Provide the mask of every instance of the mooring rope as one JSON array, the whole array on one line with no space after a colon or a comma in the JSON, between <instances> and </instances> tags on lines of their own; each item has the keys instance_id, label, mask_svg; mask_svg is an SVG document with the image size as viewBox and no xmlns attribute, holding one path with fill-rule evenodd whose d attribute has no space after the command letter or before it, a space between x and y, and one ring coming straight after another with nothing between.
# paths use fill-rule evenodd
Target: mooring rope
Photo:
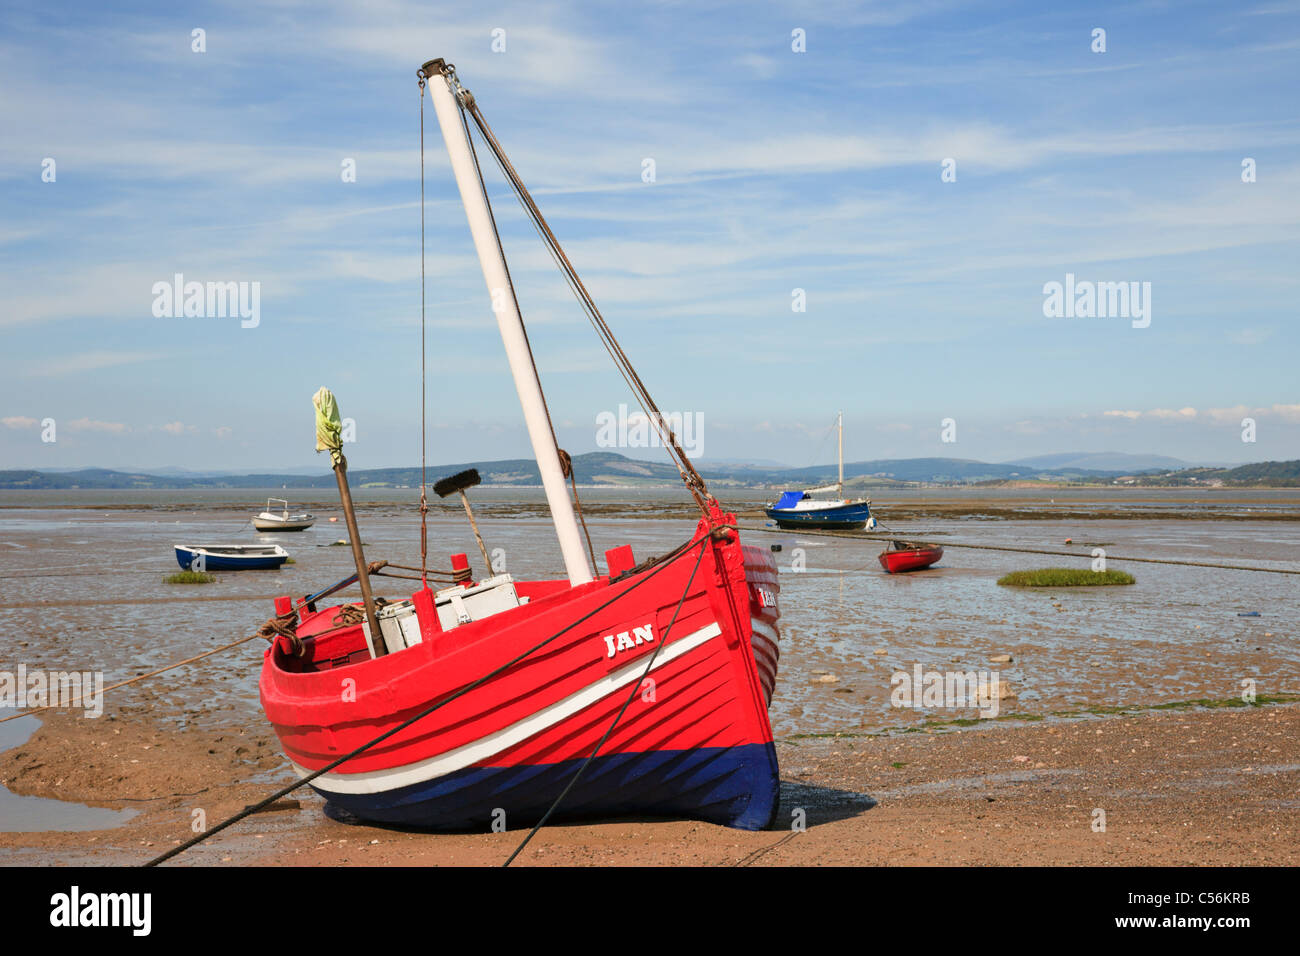
<instances>
[{"instance_id":1,"label":"mooring rope","mask_svg":"<svg viewBox=\"0 0 1300 956\"><path fill-rule=\"evenodd\" d=\"M735 868L750 866L762 856L779 848L797 836L802 831L792 830L791 832L774 843L757 849L731 865Z\"/></svg>"},{"instance_id":2,"label":"mooring rope","mask_svg":"<svg viewBox=\"0 0 1300 956\"><path fill-rule=\"evenodd\" d=\"M580 624L606 609L650 580L693 547L706 545L711 538L707 534L695 542L687 542L675 549L663 563L603 604L504 664L359 747L291 784L282 788L255 804L249 806L182 844L141 865L145 867L155 866L181 853L298 789L419 721L506 671Z\"/></svg>"},{"instance_id":3,"label":"mooring rope","mask_svg":"<svg viewBox=\"0 0 1300 956\"><path fill-rule=\"evenodd\" d=\"M1222 563L1189 561L1185 560L1119 556L1106 553L1106 562L1118 561L1195 567L1230 570L1251 571L1300 575L1300 569L1243 566ZM795 531L786 529L755 527L744 527L746 531L832 537L853 540L888 540L898 535L894 532L883 536L849 532L802 530ZM1088 559L1090 555L1085 553L991 545L982 545L952 542L942 542L941 547L1051 555Z\"/></svg>"},{"instance_id":4,"label":"mooring rope","mask_svg":"<svg viewBox=\"0 0 1300 956\"><path fill-rule=\"evenodd\" d=\"M628 707L641 689L668 637L694 581L706 550L702 548L670 621L639 678L634 683L628 696L596 746L579 767L563 790L556 798L541 818L504 863L502 867L508 867L549 819L581 777L619 723ZM711 536L701 539L705 541L711 540Z\"/></svg>"},{"instance_id":5,"label":"mooring rope","mask_svg":"<svg viewBox=\"0 0 1300 956\"><path fill-rule=\"evenodd\" d=\"M368 573L372 576L383 576L415 580L424 580L427 588L427 578L431 576L452 583L463 583L472 579L472 570L468 567L460 569L452 569L447 571L422 567L400 565L386 560L381 560L368 563ZM385 568L396 568L400 570L419 572L418 576L395 574L386 571ZM485 569L486 574L491 569Z\"/></svg>"},{"instance_id":6,"label":"mooring rope","mask_svg":"<svg viewBox=\"0 0 1300 956\"><path fill-rule=\"evenodd\" d=\"M264 635L259 632L192 657L165 666L156 670L118 682L103 688L101 693L131 684L239 646ZM78 702L85 695L79 695L72 703L61 705L45 705L40 707L27 709L19 713L0 718L0 723L60 707L66 707Z\"/></svg>"},{"instance_id":7,"label":"mooring rope","mask_svg":"<svg viewBox=\"0 0 1300 956\"><path fill-rule=\"evenodd\" d=\"M67 568L52 571L48 568L36 568L31 570L40 573L23 573L0 575L0 579L13 580L36 579L48 577L74 577L83 572L73 573ZM113 569L113 575L138 574L164 574L174 569L175 565L157 569ZM97 563L87 565L69 566L70 568L89 567L103 568L102 564Z\"/></svg>"}]
</instances>

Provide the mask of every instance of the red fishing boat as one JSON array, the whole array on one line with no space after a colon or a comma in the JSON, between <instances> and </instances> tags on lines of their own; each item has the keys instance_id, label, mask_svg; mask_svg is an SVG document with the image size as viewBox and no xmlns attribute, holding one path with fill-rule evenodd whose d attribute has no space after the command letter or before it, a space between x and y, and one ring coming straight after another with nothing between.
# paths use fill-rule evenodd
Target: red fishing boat
<instances>
[{"instance_id":1,"label":"red fishing boat","mask_svg":"<svg viewBox=\"0 0 1300 956\"><path fill-rule=\"evenodd\" d=\"M701 514L691 538L665 555L640 561L626 544L605 552L605 573L589 564L566 484L566 459L554 437L470 139L471 122L478 130L571 279L602 337L612 336L450 64L434 59L420 69L421 105L426 87L444 135L524 413L567 573L565 579L523 580L485 568L476 581L464 555L453 555L450 586L434 589L423 546L418 586L407 600L389 603L370 597L368 576L392 569L365 563L347 489L332 395L318 393L318 446L333 453L359 574L299 601L277 599L274 642L266 653L260 683L263 707L291 764L332 806L365 820L442 829L510 828L548 818L643 814L693 817L751 830L771 823L778 799L778 767L768 715L779 655L777 571L769 550L741 544L735 519L709 492L633 371L628 378L677 463ZM363 587L363 602L318 609L318 601L356 580ZM617 346L610 351L623 371L626 358ZM475 475L448 488L461 491L477 480Z\"/></svg>"},{"instance_id":2,"label":"red fishing boat","mask_svg":"<svg viewBox=\"0 0 1300 956\"><path fill-rule=\"evenodd\" d=\"M936 563L942 558L944 550L941 546L893 540L888 548L879 554L879 560L882 567L887 573L902 573L926 568Z\"/></svg>"}]
</instances>

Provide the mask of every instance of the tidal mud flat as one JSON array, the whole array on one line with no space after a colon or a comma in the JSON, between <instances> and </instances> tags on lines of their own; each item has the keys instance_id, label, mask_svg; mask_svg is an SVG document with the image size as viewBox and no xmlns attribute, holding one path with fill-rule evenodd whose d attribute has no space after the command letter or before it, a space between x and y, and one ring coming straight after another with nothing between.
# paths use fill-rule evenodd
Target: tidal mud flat
<instances>
[{"instance_id":1,"label":"tidal mud flat","mask_svg":"<svg viewBox=\"0 0 1300 956\"><path fill-rule=\"evenodd\" d=\"M1266 705L1252 708L1167 710L1036 723L995 723L965 730L936 728L909 734L793 737L777 743L782 772L781 805L772 829L748 833L689 820L627 819L546 827L514 865L1294 865L1300 861L1300 706ZM101 831L0 833L0 853L6 865L133 865L146 861L192 837L197 813L213 823L260 799L293 776L276 762L270 731L215 733L164 731L144 715L90 729L87 720L52 718L27 746L0 756L0 781L15 790L138 810L129 822ZM433 834L335 822L324 814L322 800L306 789L196 846L168 865L501 865L527 831Z\"/></svg>"},{"instance_id":2,"label":"tidal mud flat","mask_svg":"<svg viewBox=\"0 0 1300 956\"><path fill-rule=\"evenodd\" d=\"M881 544L767 530L741 533L780 550L783 659L771 715L783 771L783 805L774 830L752 835L687 821L629 821L547 828L521 859L539 863L700 862L831 863L917 862L1296 863L1296 729L1300 668L1295 626L1300 600L1293 575L1114 562L1138 577L1135 586L1034 592L996 587L1005 571L1075 560L951 547L938 568L908 576L884 576L874 558ZM293 780L256 701L261 645L251 644L107 694L102 718L53 711L0 725L0 777L8 795L95 807L117 817L59 816L28 804L21 819L51 828L0 833L0 863L138 863L193 835L197 810L210 825ZM10 507L0 510L0 620L9 636L0 669L102 670L106 685L250 634L270 614L273 595L306 593L347 575L350 561L338 524L274 538L296 557L283 571L220 575L212 586L165 586L173 542L262 539L236 530L247 514L224 503L190 502L166 510ZM1169 517L1061 519L932 515L903 521L883 511L890 526L937 540L1071 551L1086 567L1096 546L1114 554L1300 569L1300 531L1285 495L1218 499L1218 510L1255 516L1188 521L1186 497L1159 496L1141 506ZM525 831L437 836L339 824L324 817L320 799L305 789L181 856L179 863L494 863L502 861ZM919 666L926 672L996 671L1011 692L991 720L968 708L894 706L894 678ZM639 558L662 552L688 537L693 521L663 514L674 505L652 499L631 501L631 516L590 515L597 550L630 542ZM510 572L527 577L557 574L550 522L526 512L483 516L488 548L503 548ZM418 526L408 505L367 501L359 515L369 558L418 561ZM461 515L431 515L431 559L477 550ZM1191 701L1238 704L1248 688L1264 706L1181 706ZM790 838L791 812L803 807L808 830ZM1109 816L1104 834L1089 828L1097 807ZM390 582L379 593L401 597L406 582ZM97 554L117 555L108 569Z\"/></svg>"}]
</instances>

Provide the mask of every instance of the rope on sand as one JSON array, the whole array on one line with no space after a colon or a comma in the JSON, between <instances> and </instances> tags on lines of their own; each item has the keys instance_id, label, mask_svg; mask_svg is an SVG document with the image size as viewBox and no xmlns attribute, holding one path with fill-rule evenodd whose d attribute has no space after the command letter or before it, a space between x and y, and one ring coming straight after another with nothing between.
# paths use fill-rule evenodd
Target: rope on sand
<instances>
[{"instance_id":1,"label":"rope on sand","mask_svg":"<svg viewBox=\"0 0 1300 956\"><path fill-rule=\"evenodd\" d=\"M1106 553L1107 562L1122 561L1218 569L1265 572L1295 575L1300 575L1300 569L1291 569L1234 565L1229 564L1168 559L1117 556ZM744 527L743 531L806 535L842 538L853 540L888 540L898 535L877 535L847 532L781 529L758 527ZM956 548L1063 556L1077 558L1090 556L1085 553L1014 547L948 542L942 542L944 548Z\"/></svg>"},{"instance_id":2,"label":"rope on sand","mask_svg":"<svg viewBox=\"0 0 1300 956\"><path fill-rule=\"evenodd\" d=\"M185 665L233 648L260 637L265 637L259 632L191 657L113 684L103 688L102 692L122 687ZM69 707L81 700L81 694L75 700L61 705L47 705L29 709L1 718L0 723L26 716L61 707Z\"/></svg>"},{"instance_id":3,"label":"rope on sand","mask_svg":"<svg viewBox=\"0 0 1300 956\"><path fill-rule=\"evenodd\" d=\"M201 595L127 599L129 598L98 600L89 602L81 600L19 602L0 604L0 610L37 608L44 609L54 609L74 606L79 608L121 605L131 606L179 603L243 601L241 602L272 601L280 595L260 595L234 594L232 595ZM380 595L386 597L393 597L389 595Z\"/></svg>"}]
</instances>

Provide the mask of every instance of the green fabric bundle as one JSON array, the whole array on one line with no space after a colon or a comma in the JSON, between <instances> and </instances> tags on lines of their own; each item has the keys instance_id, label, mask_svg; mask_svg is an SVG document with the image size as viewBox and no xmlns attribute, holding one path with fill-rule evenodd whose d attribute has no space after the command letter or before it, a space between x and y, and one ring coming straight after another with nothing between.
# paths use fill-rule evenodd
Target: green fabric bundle
<instances>
[{"instance_id":1,"label":"green fabric bundle","mask_svg":"<svg viewBox=\"0 0 1300 956\"><path fill-rule=\"evenodd\" d=\"M336 400L329 389L322 387L313 397L316 420L316 451L330 451L333 467L347 464L342 452L341 421Z\"/></svg>"}]
</instances>

